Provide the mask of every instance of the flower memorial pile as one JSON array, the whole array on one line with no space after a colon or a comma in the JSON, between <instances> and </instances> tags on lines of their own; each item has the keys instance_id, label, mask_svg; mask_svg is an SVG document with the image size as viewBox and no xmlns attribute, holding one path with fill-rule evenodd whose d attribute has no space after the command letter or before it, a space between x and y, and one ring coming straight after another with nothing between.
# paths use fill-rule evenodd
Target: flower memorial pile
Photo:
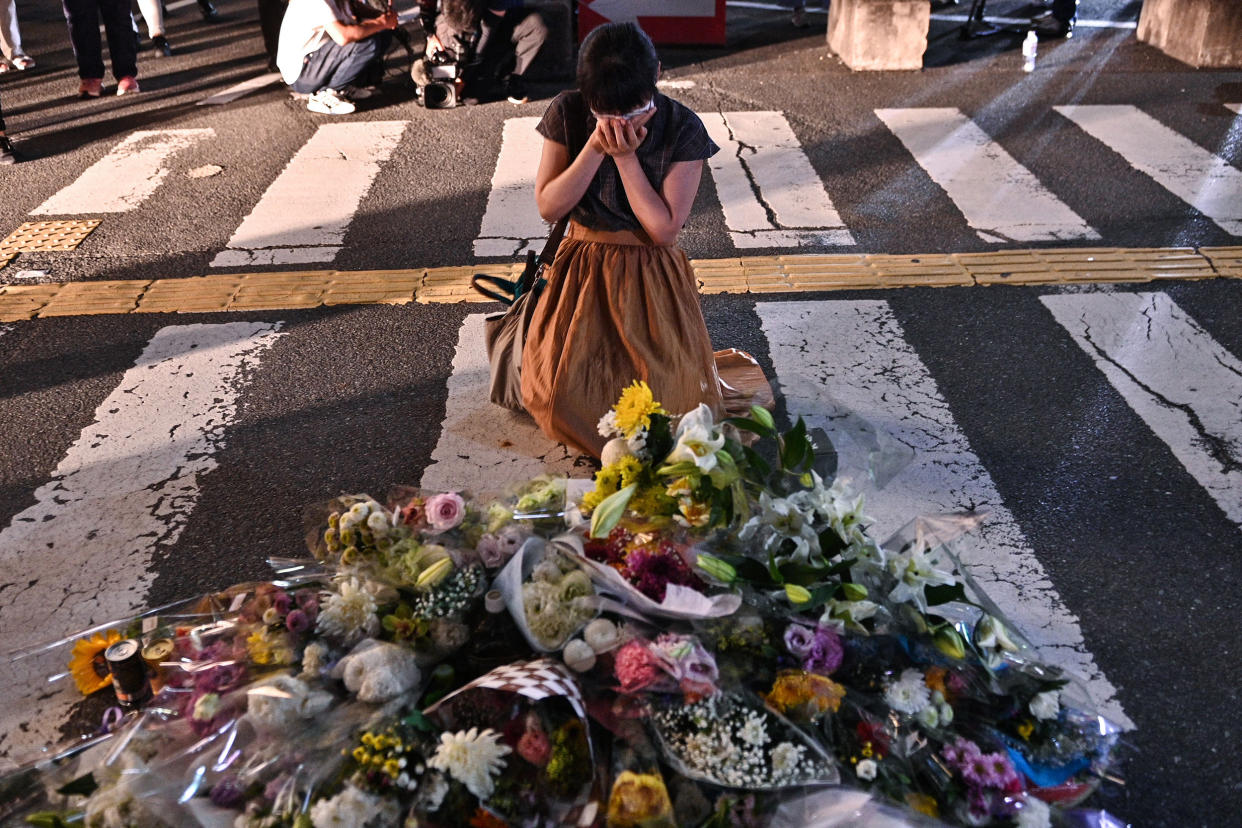
<instances>
[{"instance_id":1,"label":"flower memorial pile","mask_svg":"<svg viewBox=\"0 0 1242 828\"><path fill-rule=\"evenodd\" d=\"M341 497L315 512L310 560L280 562L281 580L237 586L176 608L89 631L57 649L82 694L110 695L98 654L117 639L138 638L149 663L154 696L143 708L110 714L100 732L0 777L1 819L21 814L35 825L146 826L202 824L250 828L352 826L803 826L830 812L850 823L1045 826L1092 794L1114 761L1118 734L1058 670L1041 664L932 532L914 531L888 547L869 537L861 499L824 480L802 422L782 434L764 408L718 424L705 406L675 418L635 382L599 426L609 441L590 489L575 502L564 481L539 477L506 497L491 500L397 488L384 502L365 496Z\"/></svg>"}]
</instances>

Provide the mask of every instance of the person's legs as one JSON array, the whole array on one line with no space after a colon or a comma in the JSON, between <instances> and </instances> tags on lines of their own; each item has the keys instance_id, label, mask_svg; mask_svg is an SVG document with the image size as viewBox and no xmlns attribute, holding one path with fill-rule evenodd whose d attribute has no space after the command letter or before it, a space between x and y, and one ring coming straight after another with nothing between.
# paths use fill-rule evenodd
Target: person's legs
<instances>
[{"instance_id":1,"label":"person's legs","mask_svg":"<svg viewBox=\"0 0 1242 828\"><path fill-rule=\"evenodd\" d=\"M257 0L261 28L265 51L269 58L269 62L274 63L277 54L280 30L286 8L286 0Z\"/></svg>"},{"instance_id":2,"label":"person's legs","mask_svg":"<svg viewBox=\"0 0 1242 828\"><path fill-rule=\"evenodd\" d=\"M325 89L340 89L355 82L369 63L381 57L391 37L390 32L382 32L374 36L342 46L329 40L304 61L302 72L291 87L296 93L309 94Z\"/></svg>"},{"instance_id":3,"label":"person's legs","mask_svg":"<svg viewBox=\"0 0 1242 828\"><path fill-rule=\"evenodd\" d=\"M137 40L129 0L97 0L103 20L110 53L113 75L118 80L137 77Z\"/></svg>"},{"instance_id":4,"label":"person's legs","mask_svg":"<svg viewBox=\"0 0 1242 828\"><path fill-rule=\"evenodd\" d=\"M18 58L26 57L22 45L15 4L15 0L0 0L0 54L9 61L14 61Z\"/></svg>"},{"instance_id":5,"label":"person's legs","mask_svg":"<svg viewBox=\"0 0 1242 828\"><path fill-rule=\"evenodd\" d=\"M151 39L165 34L164 12L161 0L136 0L147 29L148 35Z\"/></svg>"},{"instance_id":6,"label":"person's legs","mask_svg":"<svg viewBox=\"0 0 1242 828\"><path fill-rule=\"evenodd\" d=\"M70 33L71 42L79 70L79 77L84 80L102 79L105 70L102 58L102 47L99 34L99 8L95 0L62 0L62 5Z\"/></svg>"},{"instance_id":7,"label":"person's legs","mask_svg":"<svg viewBox=\"0 0 1242 828\"><path fill-rule=\"evenodd\" d=\"M524 77L526 72L548 38L548 28L541 14L532 8L524 10L512 10L505 16L520 15L512 30L511 39L515 52L514 75Z\"/></svg>"},{"instance_id":8,"label":"person's legs","mask_svg":"<svg viewBox=\"0 0 1242 828\"><path fill-rule=\"evenodd\" d=\"M392 33L385 30L363 40L340 47L341 57L328 79L326 86L332 89L339 90L356 84L371 65L382 60L392 39Z\"/></svg>"}]
</instances>

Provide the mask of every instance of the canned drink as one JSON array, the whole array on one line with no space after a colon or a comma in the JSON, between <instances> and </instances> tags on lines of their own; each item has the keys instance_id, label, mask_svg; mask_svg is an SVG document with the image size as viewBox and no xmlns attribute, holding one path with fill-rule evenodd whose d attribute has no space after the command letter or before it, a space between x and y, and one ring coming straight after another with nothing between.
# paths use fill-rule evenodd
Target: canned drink
<instances>
[{"instance_id":1,"label":"canned drink","mask_svg":"<svg viewBox=\"0 0 1242 828\"><path fill-rule=\"evenodd\" d=\"M158 677L162 675L162 665L174 655L175 645L172 639L163 638L152 641L142 649L142 657L148 668L149 674Z\"/></svg>"},{"instance_id":2,"label":"canned drink","mask_svg":"<svg viewBox=\"0 0 1242 828\"><path fill-rule=\"evenodd\" d=\"M151 698L152 690L147 673L147 667L142 655L140 643L134 639L125 639L114 644L107 649L104 655L112 676L113 687L118 701L121 706L129 708L139 707Z\"/></svg>"}]
</instances>

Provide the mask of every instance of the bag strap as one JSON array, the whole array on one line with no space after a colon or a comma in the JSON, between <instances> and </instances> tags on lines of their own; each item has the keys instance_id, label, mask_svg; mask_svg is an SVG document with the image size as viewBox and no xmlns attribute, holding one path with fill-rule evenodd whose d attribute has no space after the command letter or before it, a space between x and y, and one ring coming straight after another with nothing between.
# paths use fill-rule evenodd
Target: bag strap
<instances>
[{"instance_id":1,"label":"bag strap","mask_svg":"<svg viewBox=\"0 0 1242 828\"><path fill-rule=\"evenodd\" d=\"M474 274L471 278L471 285L474 290L485 297L506 305L511 305L516 297L517 283L500 277L487 274ZM479 283L488 283L490 287L485 285Z\"/></svg>"},{"instance_id":2,"label":"bag strap","mask_svg":"<svg viewBox=\"0 0 1242 828\"><path fill-rule=\"evenodd\" d=\"M518 282L516 294L521 295L534 287L545 269L553 264L556 252L565 233L569 219L568 214L559 219L553 228L534 268L527 266Z\"/></svg>"}]
</instances>

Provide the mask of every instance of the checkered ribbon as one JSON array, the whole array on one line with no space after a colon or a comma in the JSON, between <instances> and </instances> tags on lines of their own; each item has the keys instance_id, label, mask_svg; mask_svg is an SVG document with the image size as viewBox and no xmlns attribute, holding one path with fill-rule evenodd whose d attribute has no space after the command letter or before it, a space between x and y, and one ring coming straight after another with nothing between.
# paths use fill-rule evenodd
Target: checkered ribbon
<instances>
[{"instance_id":1,"label":"checkered ribbon","mask_svg":"<svg viewBox=\"0 0 1242 828\"><path fill-rule=\"evenodd\" d=\"M430 715L442 705L471 689L482 688L518 694L535 701L559 697L565 698L586 727L587 740L590 746L590 729L587 719L585 704L577 680L561 662L548 659L541 659L534 661L513 663L499 667L477 678L440 700L423 712ZM598 777L591 786L591 794L586 800L576 803L560 823L585 828L597 824L602 815L599 798Z\"/></svg>"},{"instance_id":2,"label":"checkered ribbon","mask_svg":"<svg viewBox=\"0 0 1242 828\"><path fill-rule=\"evenodd\" d=\"M519 694L534 701L557 697L565 697L577 715L586 720L586 711L584 701L576 679L561 663L548 659L526 662L517 662L497 668L488 673L473 680L437 702L425 711L428 715L458 695L475 688L484 688Z\"/></svg>"}]
</instances>

